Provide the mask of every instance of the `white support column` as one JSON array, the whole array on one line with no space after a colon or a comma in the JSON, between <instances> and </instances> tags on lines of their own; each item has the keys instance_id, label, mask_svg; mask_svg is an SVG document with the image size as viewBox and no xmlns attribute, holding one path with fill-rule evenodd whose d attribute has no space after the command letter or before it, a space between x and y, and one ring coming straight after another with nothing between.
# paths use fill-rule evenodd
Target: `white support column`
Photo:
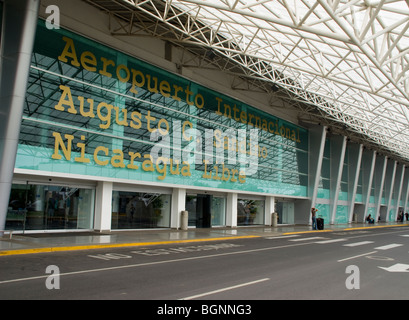
<instances>
[{"instance_id":1,"label":"white support column","mask_svg":"<svg viewBox=\"0 0 409 320\"><path fill-rule=\"evenodd\" d=\"M112 210L112 200L113 182L108 182L102 181L98 182L96 190L95 210L94 225L94 229L98 231L106 231L111 230Z\"/></svg>"},{"instance_id":2,"label":"white support column","mask_svg":"<svg viewBox=\"0 0 409 320\"><path fill-rule=\"evenodd\" d=\"M174 188L176 189L173 189L172 197L171 210L171 228L178 229L181 227L181 212L185 210L186 206L186 189L178 188ZM192 213L187 213L190 214Z\"/></svg>"},{"instance_id":3,"label":"white support column","mask_svg":"<svg viewBox=\"0 0 409 320\"><path fill-rule=\"evenodd\" d=\"M309 148L310 160L309 189L309 195L311 198L311 207L315 207L318 189L323 157L325 146L327 127L323 126L324 127L314 128L310 130L310 144Z\"/></svg>"},{"instance_id":4,"label":"white support column","mask_svg":"<svg viewBox=\"0 0 409 320\"><path fill-rule=\"evenodd\" d=\"M272 196L266 196L265 205L265 217L264 222L265 220L265 225L271 226L272 224L272 214L275 210L275 198Z\"/></svg>"},{"instance_id":5,"label":"white support column","mask_svg":"<svg viewBox=\"0 0 409 320\"><path fill-rule=\"evenodd\" d=\"M370 199L371 191L373 180L375 166L376 160L376 151L372 151L372 156L370 160L371 163L369 171L367 174L366 186L364 186L365 191L364 196L364 202L365 200L364 207L364 217L363 221L364 223L366 216L367 218L368 212L367 214Z\"/></svg>"},{"instance_id":6,"label":"white support column","mask_svg":"<svg viewBox=\"0 0 409 320\"><path fill-rule=\"evenodd\" d=\"M376 200L376 214L375 221L379 221L378 220L380 216L380 209L385 180L387 165L387 158L385 155L383 158L383 162L380 164L379 169L376 180L375 188Z\"/></svg>"},{"instance_id":7,"label":"white support column","mask_svg":"<svg viewBox=\"0 0 409 320\"><path fill-rule=\"evenodd\" d=\"M363 145L352 145L349 150L349 167L350 167L348 179L349 183L348 190L349 188L349 215L348 222L352 222L354 213L356 193L359 179L361 163L363 150Z\"/></svg>"},{"instance_id":8,"label":"white support column","mask_svg":"<svg viewBox=\"0 0 409 320\"><path fill-rule=\"evenodd\" d=\"M393 161L392 168L392 170L389 170L390 178L389 176L388 182L390 181L385 187L388 192L386 193L388 201L387 208L386 218L386 222L388 222L391 220L389 219L392 201L393 191L394 188L396 171L397 161Z\"/></svg>"},{"instance_id":9,"label":"white support column","mask_svg":"<svg viewBox=\"0 0 409 320\"><path fill-rule=\"evenodd\" d=\"M226 215L226 226L233 227L237 227L237 205L238 197L237 193L229 193L227 196Z\"/></svg>"},{"instance_id":10,"label":"white support column","mask_svg":"<svg viewBox=\"0 0 409 320\"><path fill-rule=\"evenodd\" d=\"M346 137L336 136L331 139L331 182L334 181L331 184L331 214L330 223L334 225L337 208L339 194L343 169L346 146Z\"/></svg>"},{"instance_id":11,"label":"white support column","mask_svg":"<svg viewBox=\"0 0 409 320\"><path fill-rule=\"evenodd\" d=\"M30 67L31 58L38 18L40 0L7 0L3 1L2 12L0 67L0 113L1 117L0 134L0 237L5 227L9 201L20 131Z\"/></svg>"},{"instance_id":12,"label":"white support column","mask_svg":"<svg viewBox=\"0 0 409 320\"><path fill-rule=\"evenodd\" d=\"M405 165L404 185L403 192L403 202L404 200L403 207L403 208L405 214L408 210L408 206L407 205L409 197L409 167L406 167Z\"/></svg>"},{"instance_id":13,"label":"white support column","mask_svg":"<svg viewBox=\"0 0 409 320\"><path fill-rule=\"evenodd\" d=\"M397 217L399 212L400 202L402 192L403 180L405 171L405 167L403 163L398 169L399 175L399 177L397 173L398 183L399 181L398 188L396 202L396 207L395 216L395 220Z\"/></svg>"}]
</instances>

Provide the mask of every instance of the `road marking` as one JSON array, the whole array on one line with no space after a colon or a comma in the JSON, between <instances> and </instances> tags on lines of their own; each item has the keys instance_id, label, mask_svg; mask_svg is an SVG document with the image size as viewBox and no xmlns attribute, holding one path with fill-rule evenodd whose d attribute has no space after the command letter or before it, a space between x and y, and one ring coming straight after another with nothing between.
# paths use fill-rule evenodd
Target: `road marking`
<instances>
[{"instance_id":1,"label":"road marking","mask_svg":"<svg viewBox=\"0 0 409 320\"><path fill-rule=\"evenodd\" d=\"M231 290L242 287L251 285L262 282L270 280L270 278L265 278L263 279L262 279L245 283L233 286L220 289L212 291L199 294L193 296L187 297L178 300L190 300L201 297L218 293L226 291Z\"/></svg>"},{"instance_id":2,"label":"road marking","mask_svg":"<svg viewBox=\"0 0 409 320\"><path fill-rule=\"evenodd\" d=\"M261 236L249 235L247 236L230 236L214 238L187 239L185 240L173 240L165 241L149 242L127 243L104 244L90 245L71 246L61 247L47 247L43 248L21 249L15 249L3 251L0 250L0 256L17 255L23 254L46 253L65 251L85 250L100 249L116 248L135 247L141 246L162 245L170 244L187 243L203 242L232 240L241 239L259 238Z\"/></svg>"},{"instance_id":3,"label":"road marking","mask_svg":"<svg viewBox=\"0 0 409 320\"><path fill-rule=\"evenodd\" d=\"M393 261L394 259L389 257L379 256L366 256L366 258L373 260L388 261Z\"/></svg>"},{"instance_id":4,"label":"road marking","mask_svg":"<svg viewBox=\"0 0 409 320\"><path fill-rule=\"evenodd\" d=\"M368 244L375 242L373 241L361 241L363 242L358 242L354 243L346 244L343 246L352 247Z\"/></svg>"},{"instance_id":5,"label":"road marking","mask_svg":"<svg viewBox=\"0 0 409 320\"><path fill-rule=\"evenodd\" d=\"M359 227L347 228L343 229L344 231L355 230L370 229L382 228L399 227L405 227L409 226L409 225L383 225L381 226L371 226Z\"/></svg>"},{"instance_id":6,"label":"road marking","mask_svg":"<svg viewBox=\"0 0 409 320\"><path fill-rule=\"evenodd\" d=\"M388 244L390 245L381 246L373 249L381 250L385 250L393 248L402 246L404 244Z\"/></svg>"},{"instance_id":7,"label":"road marking","mask_svg":"<svg viewBox=\"0 0 409 320\"><path fill-rule=\"evenodd\" d=\"M328 240L318 241L314 243L321 244L325 244L339 242L343 241L347 241L349 239L331 239L333 240Z\"/></svg>"},{"instance_id":8,"label":"road marking","mask_svg":"<svg viewBox=\"0 0 409 320\"><path fill-rule=\"evenodd\" d=\"M337 262L341 262L357 258L364 256L366 256L377 252L378 251L373 251L368 253L367 253L351 257L346 258L338 260L337 261Z\"/></svg>"},{"instance_id":9,"label":"road marking","mask_svg":"<svg viewBox=\"0 0 409 320\"><path fill-rule=\"evenodd\" d=\"M398 264L393 265L387 268L385 267L377 267L383 269L389 272L409 272L409 265L407 264L402 264L398 263Z\"/></svg>"},{"instance_id":10,"label":"road marking","mask_svg":"<svg viewBox=\"0 0 409 320\"><path fill-rule=\"evenodd\" d=\"M265 239L270 239L268 240L275 239L282 239L287 238L298 237L298 235L286 235L284 236L269 237L265 237Z\"/></svg>"},{"instance_id":11,"label":"road marking","mask_svg":"<svg viewBox=\"0 0 409 320\"><path fill-rule=\"evenodd\" d=\"M333 232L333 230L312 230L308 231L304 231L292 232L287 232L282 234L284 235L288 235L299 234L303 234L314 233L314 234L326 232Z\"/></svg>"},{"instance_id":12,"label":"road marking","mask_svg":"<svg viewBox=\"0 0 409 320\"><path fill-rule=\"evenodd\" d=\"M409 235L400 235L403 237L409 237Z\"/></svg>"},{"instance_id":13,"label":"road marking","mask_svg":"<svg viewBox=\"0 0 409 320\"><path fill-rule=\"evenodd\" d=\"M311 240L322 239L326 239L323 237L310 237L308 238L293 239L288 241L295 241L293 242L298 241L306 241Z\"/></svg>"},{"instance_id":14,"label":"road marking","mask_svg":"<svg viewBox=\"0 0 409 320\"><path fill-rule=\"evenodd\" d=\"M108 271L142 267L156 265L186 261L204 259L218 257L250 253L267 251L279 249L288 248L306 245L308 245L311 243L299 243L297 244L284 245L280 246L263 248L246 250L207 255L191 257L176 259L165 260L150 262L127 265L109 267L76 271L64 273L61 273L60 276L65 276L82 274ZM19 282L46 278L51 275L42 275L24 278L6 280L0 281L0 285L2 284L14 282Z\"/></svg>"}]
</instances>

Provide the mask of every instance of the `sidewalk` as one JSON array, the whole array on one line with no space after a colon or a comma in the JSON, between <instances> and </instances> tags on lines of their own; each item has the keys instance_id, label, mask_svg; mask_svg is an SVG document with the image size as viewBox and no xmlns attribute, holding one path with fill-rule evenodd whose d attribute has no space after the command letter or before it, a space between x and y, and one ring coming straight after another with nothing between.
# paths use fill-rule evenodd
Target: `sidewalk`
<instances>
[{"instance_id":1,"label":"sidewalk","mask_svg":"<svg viewBox=\"0 0 409 320\"><path fill-rule=\"evenodd\" d=\"M278 225L277 227L261 226L242 227L232 228L213 228L205 229L193 228L186 231L170 229L162 230L114 231L101 233L89 231L81 232L45 233L24 233L26 234L13 233L12 235L6 234L0 239L0 256L46 252L85 250L121 247L130 247L180 243L190 243L210 241L230 240L259 237L270 237L295 234L358 230L374 228L393 227L409 227L409 221L402 222L378 223L374 225L359 223L332 225L325 225L324 230L311 230L311 226L307 225Z\"/></svg>"}]
</instances>

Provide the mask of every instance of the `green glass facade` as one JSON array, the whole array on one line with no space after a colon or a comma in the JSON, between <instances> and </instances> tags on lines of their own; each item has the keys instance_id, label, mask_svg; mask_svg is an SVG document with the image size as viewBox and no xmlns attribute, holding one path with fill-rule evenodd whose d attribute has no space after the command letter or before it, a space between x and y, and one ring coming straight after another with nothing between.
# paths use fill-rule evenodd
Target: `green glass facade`
<instances>
[{"instance_id":1,"label":"green glass facade","mask_svg":"<svg viewBox=\"0 0 409 320\"><path fill-rule=\"evenodd\" d=\"M16 168L53 172L184 185L307 197L308 173L308 131L229 97L100 44L66 30L48 30L40 20L36 37L16 164Z\"/></svg>"}]
</instances>

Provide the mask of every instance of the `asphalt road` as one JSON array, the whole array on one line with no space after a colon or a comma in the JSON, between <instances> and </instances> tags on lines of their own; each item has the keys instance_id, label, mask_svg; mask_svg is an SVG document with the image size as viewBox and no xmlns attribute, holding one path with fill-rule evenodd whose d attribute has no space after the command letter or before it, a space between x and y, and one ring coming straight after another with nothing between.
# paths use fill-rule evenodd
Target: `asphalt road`
<instances>
[{"instance_id":1,"label":"asphalt road","mask_svg":"<svg viewBox=\"0 0 409 320\"><path fill-rule=\"evenodd\" d=\"M370 299L409 299L409 227L396 227L366 230L301 234L296 235L200 243L99 250L88 250L0 257L0 299L33 299L50 300L83 299L112 300L119 299L175 301L179 300L244 301L250 302L257 300L273 300ZM188 312L181 309L168 309L169 312ZM164 308L154 312L167 312Z\"/></svg>"}]
</instances>

